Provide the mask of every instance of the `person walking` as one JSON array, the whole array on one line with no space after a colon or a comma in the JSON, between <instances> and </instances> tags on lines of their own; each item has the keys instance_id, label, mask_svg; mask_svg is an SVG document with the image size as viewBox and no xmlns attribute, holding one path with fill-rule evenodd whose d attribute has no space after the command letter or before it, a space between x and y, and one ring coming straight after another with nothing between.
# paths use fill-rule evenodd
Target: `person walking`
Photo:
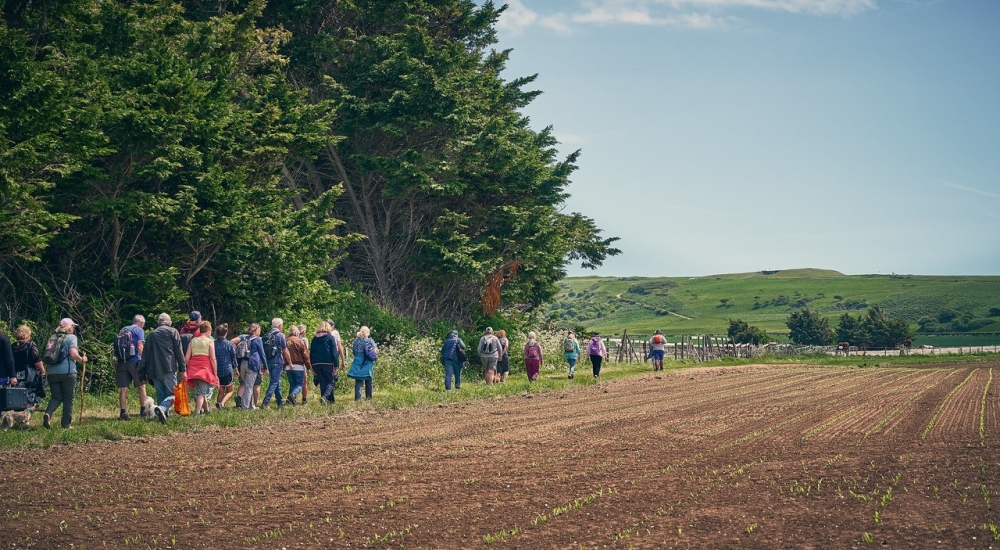
<instances>
[{"instance_id":1,"label":"person walking","mask_svg":"<svg viewBox=\"0 0 1000 550\"><path fill-rule=\"evenodd\" d=\"M441 351L441 360L445 370L445 378L444 382L446 391L452 390L452 377L454 377L454 386L457 391L461 386L461 373L464 363L467 358L467 349L457 330L452 330L445 339Z\"/></svg>"},{"instance_id":2,"label":"person walking","mask_svg":"<svg viewBox=\"0 0 1000 550\"><path fill-rule=\"evenodd\" d=\"M182 348L185 354L192 339L201 335L200 328L201 315L199 311L195 310L189 313L189 318L178 331L182 342Z\"/></svg>"},{"instance_id":3,"label":"person walking","mask_svg":"<svg viewBox=\"0 0 1000 550\"><path fill-rule=\"evenodd\" d=\"M219 386L217 357L215 351L215 347L211 337L212 331L211 323L202 320L199 324L199 335L191 340L185 356L187 363L187 384L193 389L195 397L195 414L206 414L210 412L210 403L213 391Z\"/></svg>"},{"instance_id":4,"label":"person walking","mask_svg":"<svg viewBox=\"0 0 1000 550\"><path fill-rule=\"evenodd\" d=\"M215 405L217 409L223 409L234 394L234 373L238 366L235 347L228 337L228 323L221 323L215 330L215 339L214 344L217 367L219 390Z\"/></svg>"},{"instance_id":5,"label":"person walking","mask_svg":"<svg viewBox=\"0 0 1000 550\"><path fill-rule=\"evenodd\" d=\"M36 412L40 411L40 400L45 397L44 378L46 374L44 366L36 344L32 340L32 331L27 325L20 325L14 332L15 340L11 348L14 364L14 369L18 386L27 389L27 400L31 410Z\"/></svg>"},{"instance_id":6,"label":"person walking","mask_svg":"<svg viewBox=\"0 0 1000 550\"><path fill-rule=\"evenodd\" d=\"M269 378L269 384L260 407L267 408L273 396L276 400L278 408L282 408L284 404L280 385L281 381L281 375L284 370L284 366L292 363L287 348L287 341L282 331L284 321L280 318L273 318L272 323L272 328L262 339L267 365L267 374Z\"/></svg>"},{"instance_id":7,"label":"person walking","mask_svg":"<svg viewBox=\"0 0 1000 550\"><path fill-rule=\"evenodd\" d=\"M13 354L13 347L9 335L0 329L0 385L16 383L16 373Z\"/></svg>"},{"instance_id":8,"label":"person walking","mask_svg":"<svg viewBox=\"0 0 1000 550\"><path fill-rule=\"evenodd\" d=\"M477 347L477 351L483 365L486 384L489 385L493 383L500 355L501 346L498 338L494 335L492 327L487 327L484 334L481 338Z\"/></svg>"},{"instance_id":9,"label":"person walking","mask_svg":"<svg viewBox=\"0 0 1000 550\"><path fill-rule=\"evenodd\" d=\"M528 340L524 347L524 358L527 376L530 382L536 381L539 375L540 369L543 362L543 354L541 346L537 340L537 334L533 331L528 332Z\"/></svg>"},{"instance_id":10,"label":"person walking","mask_svg":"<svg viewBox=\"0 0 1000 550\"><path fill-rule=\"evenodd\" d=\"M140 376L138 367L141 360L145 342L145 334L143 329L145 322L144 316L138 314L134 316L132 324L124 327L120 330L115 340L115 353L117 360L115 375L116 385L119 389L119 399L120 411L119 420L128 421L130 418L127 412L127 397L130 384L134 385L139 392L140 414L141 419L144 415L145 404L147 395L146 380Z\"/></svg>"},{"instance_id":11,"label":"person walking","mask_svg":"<svg viewBox=\"0 0 1000 550\"><path fill-rule=\"evenodd\" d=\"M302 387L302 404L307 404L308 400L308 395L309 385L306 381L310 379L311 369L311 362L305 369L303 378L304 380ZM300 324L297 326L299 333L299 335L306 348L307 357L308 356L310 343L307 337L308 332L305 324Z\"/></svg>"},{"instance_id":12,"label":"person walking","mask_svg":"<svg viewBox=\"0 0 1000 550\"><path fill-rule=\"evenodd\" d=\"M0 386L10 386L15 387L19 385L13 352L13 346L7 333L0 329ZM2 415L2 422L4 430L14 426L12 411L0 411Z\"/></svg>"},{"instance_id":13,"label":"person walking","mask_svg":"<svg viewBox=\"0 0 1000 550\"><path fill-rule=\"evenodd\" d=\"M500 357L497 363L497 374L500 383L506 382L510 370L509 355L509 342L505 330L501 329L497 331L497 338L500 344Z\"/></svg>"},{"instance_id":14,"label":"person walking","mask_svg":"<svg viewBox=\"0 0 1000 550\"><path fill-rule=\"evenodd\" d=\"M76 323L70 318L64 318L60 322L55 334L48 340L42 361L48 363L46 367L47 378L52 396L43 417L43 425L46 429L50 428L50 422L55 410L62 406L61 426L65 429L71 429L73 403L77 376L77 363L87 363L87 357L78 351L78 339L75 333Z\"/></svg>"},{"instance_id":15,"label":"person walking","mask_svg":"<svg viewBox=\"0 0 1000 550\"><path fill-rule=\"evenodd\" d=\"M290 359L285 371L289 384L289 393L287 401L289 405L295 406L297 396L301 393L303 397L303 404L305 404L304 383L307 369L311 369L311 363L307 346L300 333L299 327L293 326L290 330L287 340L287 349Z\"/></svg>"},{"instance_id":16,"label":"person walking","mask_svg":"<svg viewBox=\"0 0 1000 550\"><path fill-rule=\"evenodd\" d=\"M235 346L237 359L239 363L241 382L236 401L237 406L244 410L256 410L259 397L259 391L262 369L266 366L264 349L260 336L261 328L258 323L251 323L247 328L246 333L235 338L231 341Z\"/></svg>"},{"instance_id":17,"label":"person walking","mask_svg":"<svg viewBox=\"0 0 1000 550\"><path fill-rule=\"evenodd\" d=\"M335 387L339 377L340 360L343 356L342 351L332 333L334 329L328 321L323 321L319 326L311 341L309 354L314 376L314 381L319 388L321 404L332 404L335 400Z\"/></svg>"},{"instance_id":18,"label":"person walking","mask_svg":"<svg viewBox=\"0 0 1000 550\"><path fill-rule=\"evenodd\" d=\"M153 409L153 413L161 424L166 424L174 401L174 389L177 385L178 379L183 382L186 376L187 364L184 360L184 351L181 347L181 336L173 326L173 322L168 314L162 312L156 320L156 328L146 339L146 344L139 365L139 375L148 380L156 391L156 405Z\"/></svg>"},{"instance_id":19,"label":"person walking","mask_svg":"<svg viewBox=\"0 0 1000 550\"><path fill-rule=\"evenodd\" d=\"M654 371L663 371L663 361L665 353L665 347L667 342L666 337L662 335L662 331L660 329L656 329L653 335L648 342L650 351L650 355L653 363Z\"/></svg>"},{"instance_id":20,"label":"person walking","mask_svg":"<svg viewBox=\"0 0 1000 550\"><path fill-rule=\"evenodd\" d=\"M591 360L593 371L593 375L596 380L599 377L602 363L607 357L607 349L603 341L599 332L595 332L588 345L588 353Z\"/></svg>"},{"instance_id":21,"label":"person walking","mask_svg":"<svg viewBox=\"0 0 1000 550\"><path fill-rule=\"evenodd\" d=\"M579 358L580 352L580 348L579 343L573 331L568 331L566 337L563 342L563 350L564 356L569 366L569 371L568 378L573 379L575 375L575 367Z\"/></svg>"},{"instance_id":22,"label":"person walking","mask_svg":"<svg viewBox=\"0 0 1000 550\"><path fill-rule=\"evenodd\" d=\"M375 362L377 358L377 347L374 341L370 336L370 328L363 325L358 332L352 347L354 358L347 376L355 380L355 401L361 401L361 388L364 387L366 400L371 400L373 393L373 371Z\"/></svg>"}]
</instances>

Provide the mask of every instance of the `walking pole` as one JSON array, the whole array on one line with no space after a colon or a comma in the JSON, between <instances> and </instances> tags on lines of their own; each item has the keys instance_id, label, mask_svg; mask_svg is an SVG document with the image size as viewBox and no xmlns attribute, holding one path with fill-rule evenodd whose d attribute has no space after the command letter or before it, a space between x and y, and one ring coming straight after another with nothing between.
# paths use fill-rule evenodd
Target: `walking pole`
<instances>
[{"instance_id":1,"label":"walking pole","mask_svg":"<svg viewBox=\"0 0 1000 550\"><path fill-rule=\"evenodd\" d=\"M86 361L84 361L83 364L80 387L81 403L78 423L82 424L82 419L84 410L85 402L85 391ZM86 354L84 354L82 358L86 359Z\"/></svg>"}]
</instances>

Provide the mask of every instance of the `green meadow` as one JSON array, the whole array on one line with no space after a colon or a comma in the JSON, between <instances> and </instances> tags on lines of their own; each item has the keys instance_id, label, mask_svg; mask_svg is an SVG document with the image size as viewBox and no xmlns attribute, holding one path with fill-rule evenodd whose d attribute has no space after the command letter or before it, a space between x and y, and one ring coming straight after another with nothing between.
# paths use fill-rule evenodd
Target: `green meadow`
<instances>
[{"instance_id":1,"label":"green meadow","mask_svg":"<svg viewBox=\"0 0 1000 550\"><path fill-rule=\"evenodd\" d=\"M891 315L905 318L916 331L923 325L942 334L919 332L914 344L929 343L936 346L989 345L1000 340L1000 276L845 275L836 271L815 269L790 270L692 277L643 278L639 277L574 277L559 281L561 291L548 309L555 322L567 327L581 326L607 334L620 334L624 328L637 335L646 335L659 328L668 334L725 334L731 319L742 319L773 334L787 334L786 319L794 308L806 307L828 318L834 328L845 311L856 316L876 304Z\"/></svg>"}]
</instances>

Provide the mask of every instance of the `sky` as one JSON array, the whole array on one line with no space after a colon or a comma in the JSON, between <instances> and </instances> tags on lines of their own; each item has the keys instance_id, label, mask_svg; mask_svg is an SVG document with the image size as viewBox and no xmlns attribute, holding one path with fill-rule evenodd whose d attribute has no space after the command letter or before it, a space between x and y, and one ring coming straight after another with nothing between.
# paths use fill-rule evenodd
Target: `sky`
<instances>
[{"instance_id":1,"label":"sky","mask_svg":"<svg viewBox=\"0 0 1000 550\"><path fill-rule=\"evenodd\" d=\"M498 22L499 49L512 49L504 78L539 75L529 88L544 92L524 110L536 130L552 125L563 153L582 150L565 210L589 215L623 252L595 271L571 267L569 275L646 276L692 276L812 267L837 270L847 274L1000 275L1000 2L993 0L512 0Z\"/></svg>"}]
</instances>

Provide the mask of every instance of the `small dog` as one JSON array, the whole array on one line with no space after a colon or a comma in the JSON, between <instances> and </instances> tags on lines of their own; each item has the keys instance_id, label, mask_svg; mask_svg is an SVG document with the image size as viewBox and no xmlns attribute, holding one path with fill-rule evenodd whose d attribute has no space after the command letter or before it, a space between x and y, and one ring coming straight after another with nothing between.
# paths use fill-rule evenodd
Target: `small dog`
<instances>
[{"instance_id":1,"label":"small dog","mask_svg":"<svg viewBox=\"0 0 1000 550\"><path fill-rule=\"evenodd\" d=\"M7 411L3 413L2 426L4 430L14 427L21 429L27 428L30 422L31 414L31 410L25 410L23 411Z\"/></svg>"},{"instance_id":2,"label":"small dog","mask_svg":"<svg viewBox=\"0 0 1000 550\"><path fill-rule=\"evenodd\" d=\"M154 419L154 414L153 410L156 405L152 397L147 396L144 401L142 405L141 412L141 418L146 419Z\"/></svg>"}]
</instances>

